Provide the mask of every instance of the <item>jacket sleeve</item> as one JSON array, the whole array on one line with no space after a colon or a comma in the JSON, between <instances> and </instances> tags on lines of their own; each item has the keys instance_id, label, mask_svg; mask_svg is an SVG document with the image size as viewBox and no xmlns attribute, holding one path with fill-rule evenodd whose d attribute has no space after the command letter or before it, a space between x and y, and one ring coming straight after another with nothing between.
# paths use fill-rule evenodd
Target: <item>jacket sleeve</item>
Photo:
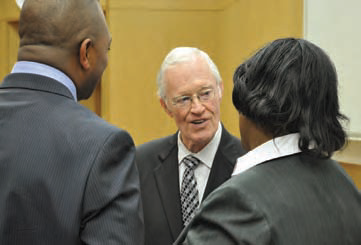
<instances>
[{"instance_id":1,"label":"jacket sleeve","mask_svg":"<svg viewBox=\"0 0 361 245\"><path fill-rule=\"evenodd\" d=\"M132 139L126 131L118 131L112 133L107 139L103 146L99 151L96 157L89 175L85 189L83 204L83 214L80 235L82 242L86 244L116 244L139 245L144 244L144 229L142 208L140 198L139 175L135 163L135 147Z\"/></svg>"}]
</instances>

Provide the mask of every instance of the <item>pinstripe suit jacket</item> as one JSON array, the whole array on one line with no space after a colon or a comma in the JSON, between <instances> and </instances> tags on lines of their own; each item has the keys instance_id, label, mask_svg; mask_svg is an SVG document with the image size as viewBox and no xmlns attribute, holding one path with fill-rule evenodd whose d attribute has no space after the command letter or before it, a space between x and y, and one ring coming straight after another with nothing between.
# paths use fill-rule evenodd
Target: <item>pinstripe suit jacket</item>
<instances>
[{"instance_id":1,"label":"pinstripe suit jacket","mask_svg":"<svg viewBox=\"0 0 361 245\"><path fill-rule=\"evenodd\" d=\"M0 245L20 244L33 245L116 244L139 245L143 243L143 225L140 199L138 174L134 163L135 149L132 139L127 132L110 125L79 104L75 102L67 88L58 82L44 76L17 73L8 75L0 86L0 228Z\"/></svg>"},{"instance_id":2,"label":"pinstripe suit jacket","mask_svg":"<svg viewBox=\"0 0 361 245\"><path fill-rule=\"evenodd\" d=\"M145 227L145 245L168 245L172 244L182 230L183 226L180 201L178 161L177 133L169 136L146 143L137 147L137 155L136 160L140 175ZM229 178L230 178L236 159L244 153L241 143L237 138L233 136L222 126L222 133L221 140L214 159L211 170L204 193L203 199L212 191Z\"/></svg>"},{"instance_id":3,"label":"pinstripe suit jacket","mask_svg":"<svg viewBox=\"0 0 361 245\"><path fill-rule=\"evenodd\" d=\"M229 245L233 244L246 245L361 245L361 195L349 177L335 161L327 159L318 159L300 153L265 162L231 178L212 193L208 197L203 203L200 211L180 236L175 244L200 245L204 244L211 245Z\"/></svg>"}]
</instances>

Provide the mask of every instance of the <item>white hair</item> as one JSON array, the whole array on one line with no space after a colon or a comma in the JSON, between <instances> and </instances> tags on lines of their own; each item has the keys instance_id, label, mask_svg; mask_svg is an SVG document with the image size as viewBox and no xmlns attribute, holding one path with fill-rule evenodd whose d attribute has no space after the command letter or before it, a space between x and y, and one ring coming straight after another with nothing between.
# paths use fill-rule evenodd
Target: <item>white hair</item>
<instances>
[{"instance_id":1,"label":"white hair","mask_svg":"<svg viewBox=\"0 0 361 245\"><path fill-rule=\"evenodd\" d=\"M175 64L188 62L194 60L196 56L203 58L207 63L219 87L222 81L218 68L208 55L203 51L197 48L193 47L177 47L170 51L165 58L161 66L157 76L157 93L159 97L165 99L165 89L164 74L167 69L171 66Z\"/></svg>"}]
</instances>

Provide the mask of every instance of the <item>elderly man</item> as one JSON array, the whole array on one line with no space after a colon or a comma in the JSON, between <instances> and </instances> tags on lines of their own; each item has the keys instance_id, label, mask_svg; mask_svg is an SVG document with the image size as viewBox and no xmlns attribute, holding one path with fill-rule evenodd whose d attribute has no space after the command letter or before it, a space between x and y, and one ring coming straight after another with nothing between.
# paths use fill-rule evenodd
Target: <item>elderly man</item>
<instances>
[{"instance_id":1,"label":"elderly man","mask_svg":"<svg viewBox=\"0 0 361 245\"><path fill-rule=\"evenodd\" d=\"M111 39L100 4L97 0L64 0L58 1L36 0L26 0L21 13L19 26L20 44L18 59L11 74L6 77L0 87L0 245L37 245L116 244L139 245L143 243L143 227L138 174L135 165L135 148L131 137L127 132L110 125L76 102L89 97L100 80L107 63L107 52L111 43Z\"/></svg>"},{"instance_id":2,"label":"elderly man","mask_svg":"<svg viewBox=\"0 0 361 245\"><path fill-rule=\"evenodd\" d=\"M158 93L161 105L167 114L174 119L179 130L175 134L140 145L137 149L137 163L140 174L145 227L145 235L146 245L167 245L172 243L192 218L201 201L213 190L230 177L236 160L243 152L240 141L228 133L220 122L220 106L223 90L223 84L218 70L216 66L206 53L196 48L186 47L180 47L172 50L165 58L158 74Z\"/></svg>"}]
</instances>

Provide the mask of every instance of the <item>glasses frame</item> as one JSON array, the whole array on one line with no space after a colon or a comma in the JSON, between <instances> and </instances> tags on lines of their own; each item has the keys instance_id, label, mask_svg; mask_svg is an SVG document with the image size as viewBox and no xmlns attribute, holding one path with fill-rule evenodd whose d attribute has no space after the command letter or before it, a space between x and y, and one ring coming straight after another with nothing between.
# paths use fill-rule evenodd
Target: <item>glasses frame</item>
<instances>
[{"instance_id":1,"label":"glasses frame","mask_svg":"<svg viewBox=\"0 0 361 245\"><path fill-rule=\"evenodd\" d=\"M207 88L203 88L195 93L191 95L183 95L177 96L169 100L175 108L183 109L190 108L194 101L194 97L198 98L199 103L204 104L214 99L215 97L215 89L212 87L205 87Z\"/></svg>"}]
</instances>

